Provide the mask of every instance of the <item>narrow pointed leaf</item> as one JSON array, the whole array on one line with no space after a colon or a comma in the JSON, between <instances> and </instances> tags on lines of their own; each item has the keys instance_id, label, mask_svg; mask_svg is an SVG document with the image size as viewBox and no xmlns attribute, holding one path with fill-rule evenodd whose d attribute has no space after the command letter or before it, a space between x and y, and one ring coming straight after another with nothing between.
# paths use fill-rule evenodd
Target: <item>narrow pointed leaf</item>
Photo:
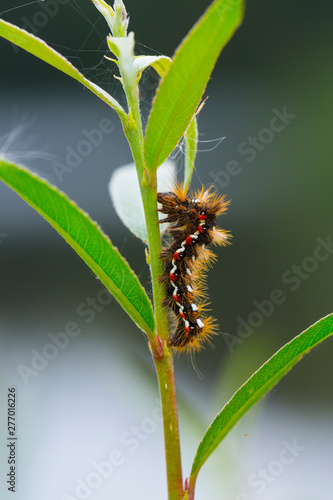
<instances>
[{"instance_id":1,"label":"narrow pointed leaf","mask_svg":"<svg viewBox=\"0 0 333 500\"><path fill-rule=\"evenodd\" d=\"M149 168L153 171L170 155L187 128L198 106L212 71L220 52L229 40L241 21L243 13L243 1L215 0L185 38L175 53L171 67L161 82L155 98L148 122L145 140L145 159Z\"/></svg>"},{"instance_id":2,"label":"narrow pointed leaf","mask_svg":"<svg viewBox=\"0 0 333 500\"><path fill-rule=\"evenodd\" d=\"M194 490L194 486L197 474L204 463L232 428L247 411L259 400L298 362L314 347L326 339L333 334L333 314L330 314L317 322L284 346L278 351L256 372L243 384L216 417L208 429L198 447L192 467L190 482L191 484L190 489Z\"/></svg>"},{"instance_id":3,"label":"narrow pointed leaf","mask_svg":"<svg viewBox=\"0 0 333 500\"><path fill-rule=\"evenodd\" d=\"M101 13L104 17L109 26L112 34L115 26L115 13L113 9L105 2L102 0L92 0L92 1L96 7Z\"/></svg>"},{"instance_id":4,"label":"narrow pointed leaf","mask_svg":"<svg viewBox=\"0 0 333 500\"><path fill-rule=\"evenodd\" d=\"M121 105L110 95L97 85L84 77L66 58L49 46L44 41L22 29L10 23L0 19L0 36L15 44L30 53L73 78L78 81L90 90L110 106L115 109L121 118L125 118L126 114Z\"/></svg>"},{"instance_id":5,"label":"narrow pointed leaf","mask_svg":"<svg viewBox=\"0 0 333 500\"><path fill-rule=\"evenodd\" d=\"M115 36L122 37L126 37L127 30L129 19L123 2L118 0L114 4L113 9L105 2L102 0L92 0L97 9L101 12L109 26L111 33Z\"/></svg>"},{"instance_id":6,"label":"narrow pointed leaf","mask_svg":"<svg viewBox=\"0 0 333 500\"><path fill-rule=\"evenodd\" d=\"M85 262L101 281L139 327L149 336L153 335L154 327L154 319L152 307L147 295L136 276L127 263L105 234L101 230L79 207L64 194L41 178L22 167L0 157L0 179L15 191L33 208L47 220Z\"/></svg>"}]
</instances>

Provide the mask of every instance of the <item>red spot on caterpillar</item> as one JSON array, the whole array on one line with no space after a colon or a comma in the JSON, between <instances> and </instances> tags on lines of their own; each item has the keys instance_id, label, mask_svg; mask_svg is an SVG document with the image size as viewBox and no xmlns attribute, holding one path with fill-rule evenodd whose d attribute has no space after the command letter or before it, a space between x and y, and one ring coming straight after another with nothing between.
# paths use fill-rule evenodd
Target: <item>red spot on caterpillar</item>
<instances>
[{"instance_id":1,"label":"red spot on caterpillar","mask_svg":"<svg viewBox=\"0 0 333 500\"><path fill-rule=\"evenodd\" d=\"M161 257L163 264L164 274L160 277L160 281L165 284L166 298L162 303L170 308L176 319L168 344L175 349L191 353L202 348L204 341L209 339L215 332L216 328L214 319L205 315L206 304L202 299L206 294L204 283L205 273L215 259L215 254L206 246L211 243L218 245L225 245L228 241L229 236L227 232L216 227L217 217L225 212L229 203L224 196L217 195L210 190L201 190L188 196L186 190L181 186L175 186L174 192L158 193L157 199L161 206L158 211L166 215L165 221L170 223L169 234L173 239L168 247L162 252ZM173 283L177 280L177 288Z\"/></svg>"}]
</instances>

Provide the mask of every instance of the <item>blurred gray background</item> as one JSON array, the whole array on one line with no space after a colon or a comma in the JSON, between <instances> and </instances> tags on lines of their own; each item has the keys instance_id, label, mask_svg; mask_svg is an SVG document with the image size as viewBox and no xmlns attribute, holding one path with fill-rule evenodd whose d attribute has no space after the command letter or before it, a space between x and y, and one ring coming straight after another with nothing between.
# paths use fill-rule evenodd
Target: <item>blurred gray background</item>
<instances>
[{"instance_id":1,"label":"blurred gray background","mask_svg":"<svg viewBox=\"0 0 333 500\"><path fill-rule=\"evenodd\" d=\"M217 250L218 260L208 278L213 315L218 319L221 334L195 359L203 378L197 376L187 357L176 358L185 476L189 473L192 458L203 431L236 388L279 347L332 310L333 253L332 140L333 99L332 94L333 5L327 1L248 1L244 23L221 55L205 93L209 97L199 117L200 144L192 187L213 184L233 202L219 224L233 233L232 246ZM91 272L46 222L4 185L0 183L0 314L2 438L0 485L6 495L5 405L7 385L18 387L19 465L18 499L130 498L166 498L161 425L158 416L158 395L153 367L144 337L114 300L109 299ZM80 84L0 38L0 151L30 167L66 193L97 221L133 267L149 294L151 286L142 243L121 225L109 198L107 184L114 169L132 161L117 115ZM303 360L233 432L199 475L197 498L227 499L331 499L333 490L331 471L333 455L332 340L328 340ZM1 0L0 16L44 39L95 82L124 103L119 84L114 78L115 67L105 59L107 25L90 1L54 0L23 5L23 1ZM192 0L155 2L127 0L131 28L135 33L137 54L171 54L209 3ZM70 321L78 325L79 335L70 338L67 347L48 350L50 357L32 375L33 359L51 342L49 334L62 333ZM143 78L141 89L143 118L146 122L157 81L152 69ZM99 482L96 464L107 461L115 449L123 459ZM83 146L90 131L98 129L106 118L111 129L97 145ZM295 439L300 449L289 464L276 465ZM180 149L175 154L180 174L185 157ZM269 470L266 480L257 477L261 468ZM271 301L279 293L279 304Z\"/></svg>"}]
</instances>

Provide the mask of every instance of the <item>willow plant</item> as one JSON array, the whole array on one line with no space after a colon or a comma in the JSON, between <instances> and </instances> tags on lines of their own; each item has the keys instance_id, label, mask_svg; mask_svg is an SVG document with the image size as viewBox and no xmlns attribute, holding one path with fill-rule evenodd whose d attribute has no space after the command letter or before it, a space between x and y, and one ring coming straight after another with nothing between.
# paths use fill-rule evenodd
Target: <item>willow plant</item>
<instances>
[{"instance_id":1,"label":"willow plant","mask_svg":"<svg viewBox=\"0 0 333 500\"><path fill-rule=\"evenodd\" d=\"M142 230L138 236L147 244L153 294L153 306L133 270L95 222L62 192L22 166L0 156L0 179L11 188L48 221L87 264L141 330L145 333L156 371L159 386L163 419L168 495L169 500L194 499L196 480L201 467L240 418L261 398L312 348L333 333L333 314L326 316L284 346L248 379L225 405L209 427L198 446L192 467L183 481L172 348L168 345L169 327L166 309L161 305L166 291L157 278L163 273L160 257L161 238L157 212L157 173L164 175L162 165L180 141L184 144L186 158L183 181L186 187L190 183L195 160L197 136L196 114L208 81L220 52L241 23L244 11L243 0L215 0L209 7L180 44L172 58L164 56L134 56L134 33L128 31L129 18L122 0L115 0L113 8L102 0L92 0L107 22L110 32L107 37L108 57L118 66L118 77L123 87L127 103L126 110L114 98L97 85L83 76L70 62L39 38L5 21L0 19L0 35L78 81L101 99L118 114L132 153L135 167L128 175L136 177L141 199L132 198L118 187L122 184L124 172L119 170L118 180L111 187L118 213L133 231L137 225L136 218L141 209L143 216ZM140 109L139 87L141 75L151 65L161 78L153 103L144 134ZM125 206L130 215L125 215Z\"/></svg>"}]
</instances>

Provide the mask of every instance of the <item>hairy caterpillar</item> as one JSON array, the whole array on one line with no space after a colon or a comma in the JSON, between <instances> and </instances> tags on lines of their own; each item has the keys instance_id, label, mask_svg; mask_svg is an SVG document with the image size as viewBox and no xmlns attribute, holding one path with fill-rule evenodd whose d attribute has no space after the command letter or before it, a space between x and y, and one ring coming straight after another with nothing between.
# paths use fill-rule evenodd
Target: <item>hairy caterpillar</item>
<instances>
[{"instance_id":1,"label":"hairy caterpillar","mask_svg":"<svg viewBox=\"0 0 333 500\"><path fill-rule=\"evenodd\" d=\"M170 223L168 231L173 240L169 246L162 251L160 257L163 262L164 273L160 278L166 289L166 298L162 304L171 309L175 316L175 328L168 343L176 349L191 352L201 349L203 342L211 337L216 329L215 320L205 315L207 305L204 301L207 297L205 283L205 271L216 258L215 254L206 247L211 243L218 245L224 245L228 243L228 232L216 227L217 216L225 212L229 203L225 198L203 188L199 191L189 196L181 184L175 187L173 192L158 193L157 200L163 206L157 210L167 216L161 221Z\"/></svg>"}]
</instances>

